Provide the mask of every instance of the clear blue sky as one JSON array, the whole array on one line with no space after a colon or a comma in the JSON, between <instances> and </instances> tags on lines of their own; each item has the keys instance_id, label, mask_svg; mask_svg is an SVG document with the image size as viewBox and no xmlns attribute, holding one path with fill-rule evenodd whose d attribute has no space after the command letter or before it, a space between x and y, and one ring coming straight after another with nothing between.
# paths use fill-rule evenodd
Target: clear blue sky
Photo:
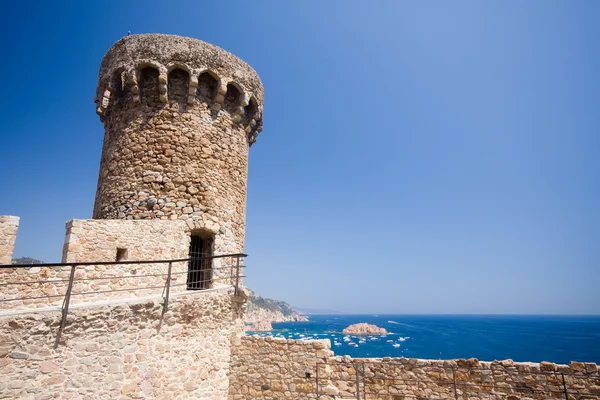
<instances>
[{"instance_id":1,"label":"clear blue sky","mask_svg":"<svg viewBox=\"0 0 600 400\"><path fill-rule=\"evenodd\" d=\"M99 62L110 46L129 31L136 33L169 33L195 37L225 48L248 62L261 75L265 88L264 130L250 153L246 242L248 285L263 295L285 300L296 306L362 313L600 313L600 1L367 1L158 1L5 2L2 9L0 148L0 214L22 216L15 256L31 256L48 262L60 260L66 220L91 217L104 132L93 104Z\"/></svg>"}]
</instances>

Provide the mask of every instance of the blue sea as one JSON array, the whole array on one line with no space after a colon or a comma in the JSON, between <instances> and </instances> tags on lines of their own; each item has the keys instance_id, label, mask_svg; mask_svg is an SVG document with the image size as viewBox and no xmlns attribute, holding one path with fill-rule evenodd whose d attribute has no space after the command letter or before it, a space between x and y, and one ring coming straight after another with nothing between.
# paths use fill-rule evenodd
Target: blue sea
<instances>
[{"instance_id":1,"label":"blue sea","mask_svg":"<svg viewBox=\"0 0 600 400\"><path fill-rule=\"evenodd\" d=\"M310 315L310 322L273 323L273 332L256 334L263 336L275 336L297 339L331 339L332 349L336 355L349 355L353 357L402 357L436 359L468 358L475 357L483 361L510 359L521 361L567 363L571 361L594 362L600 364L600 316L487 316L479 315L441 316L393 315ZM363 337L342 335L341 331L350 324L365 322L385 328L390 333L385 336L376 335Z\"/></svg>"}]
</instances>

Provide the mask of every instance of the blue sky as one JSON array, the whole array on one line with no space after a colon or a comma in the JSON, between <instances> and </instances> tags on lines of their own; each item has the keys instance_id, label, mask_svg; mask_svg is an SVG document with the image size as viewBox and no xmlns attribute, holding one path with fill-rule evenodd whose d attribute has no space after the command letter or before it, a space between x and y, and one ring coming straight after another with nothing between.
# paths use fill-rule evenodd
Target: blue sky
<instances>
[{"instance_id":1,"label":"blue sky","mask_svg":"<svg viewBox=\"0 0 600 400\"><path fill-rule=\"evenodd\" d=\"M110 46L127 32L180 34L211 42L239 56L257 70L265 86L264 129L250 155L246 244L248 285L265 296L286 300L295 306L361 313L600 313L600 111L600 24L600 1L468 1L446 2L420 1L294 1L62 2L14 1L3 6L1 29L3 90L0 99L0 167L2 183L0 214L22 216L15 256L32 256L48 262L60 261L66 220L91 218L103 135L93 102L99 63Z\"/></svg>"}]
</instances>

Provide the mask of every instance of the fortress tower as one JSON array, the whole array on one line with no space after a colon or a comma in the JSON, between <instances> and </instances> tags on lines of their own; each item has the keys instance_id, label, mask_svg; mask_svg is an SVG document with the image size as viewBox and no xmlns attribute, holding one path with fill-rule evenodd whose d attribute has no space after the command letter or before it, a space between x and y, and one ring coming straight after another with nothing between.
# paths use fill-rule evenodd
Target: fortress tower
<instances>
[{"instance_id":1,"label":"fortress tower","mask_svg":"<svg viewBox=\"0 0 600 400\"><path fill-rule=\"evenodd\" d=\"M255 142L262 125L263 86L256 72L243 61L220 48L196 39L162 34L143 34L124 37L112 46L102 60L95 101L105 132L93 219L145 219L184 220L192 237L192 245L203 253L221 254L243 252L244 242L248 156L249 147Z\"/></svg>"}]
</instances>

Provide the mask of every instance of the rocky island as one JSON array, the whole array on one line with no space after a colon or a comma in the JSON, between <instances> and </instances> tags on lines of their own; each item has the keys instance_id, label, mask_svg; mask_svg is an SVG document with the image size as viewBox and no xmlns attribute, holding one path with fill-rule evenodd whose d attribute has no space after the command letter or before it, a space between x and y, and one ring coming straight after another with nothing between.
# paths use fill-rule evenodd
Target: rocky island
<instances>
[{"instance_id":1,"label":"rocky island","mask_svg":"<svg viewBox=\"0 0 600 400\"><path fill-rule=\"evenodd\" d=\"M349 326L342 331L343 334L350 335L383 335L387 334L387 329L378 327L376 325L365 323L358 323Z\"/></svg>"}]
</instances>

